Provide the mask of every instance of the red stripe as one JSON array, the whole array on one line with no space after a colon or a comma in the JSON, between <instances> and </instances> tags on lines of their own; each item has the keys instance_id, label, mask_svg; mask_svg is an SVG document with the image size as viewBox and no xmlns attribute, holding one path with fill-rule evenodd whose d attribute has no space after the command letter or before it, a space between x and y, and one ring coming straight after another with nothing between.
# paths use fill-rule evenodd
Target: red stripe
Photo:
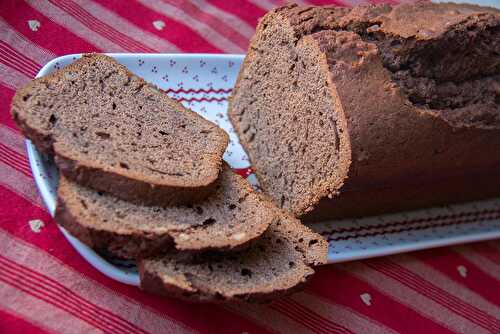
<instances>
[{"instance_id":1,"label":"red stripe","mask_svg":"<svg viewBox=\"0 0 500 334\"><path fill-rule=\"evenodd\" d=\"M288 310L293 309L304 318L310 319L328 333L335 331L339 333L352 333L350 330L339 324L332 321L301 305L295 301L289 298L284 298L276 301L273 305L279 305Z\"/></svg>"},{"instance_id":2,"label":"red stripe","mask_svg":"<svg viewBox=\"0 0 500 334\"><path fill-rule=\"evenodd\" d=\"M217 332L221 330L219 324L224 323L224 328L229 332L261 332L265 333L269 331L255 323L237 314L228 311L219 306L208 305L197 305L173 299L146 294L135 287L128 286L108 278L100 273L84 260L63 237L56 225L46 212L36 207L16 194L5 188L0 186L0 203L9 203L9 210L4 210L0 216L2 227L10 233L40 248L40 251L45 251L80 273L109 288L120 294L128 296L138 302L154 309L158 312L185 324L192 328L209 332ZM33 219L41 219L46 223L41 233L33 233L26 222Z\"/></svg>"},{"instance_id":3,"label":"red stripe","mask_svg":"<svg viewBox=\"0 0 500 334\"><path fill-rule=\"evenodd\" d=\"M425 330L426 333L451 333L450 330L417 312L417 310L400 303L389 296L378 291L376 286L373 286L359 279L343 270L339 270L337 266L319 267L316 272L307 288L309 292L350 308L359 313L371 319L375 319L380 323L398 332L410 334L420 334ZM372 297L372 306L365 305L361 299L360 295L364 293L369 293ZM405 318L405 322L400 320Z\"/></svg>"},{"instance_id":4,"label":"red stripe","mask_svg":"<svg viewBox=\"0 0 500 334\"><path fill-rule=\"evenodd\" d=\"M221 50L217 48L184 23L172 20L150 9L139 3L135 3L132 11L130 7L131 3L126 1L114 0L110 1L104 0L94 0L101 5L113 11L118 15L122 16L123 18L147 31L167 40L185 52L194 52L221 53ZM163 20L166 24L165 28L161 31L156 30L151 23L157 20Z\"/></svg>"},{"instance_id":5,"label":"red stripe","mask_svg":"<svg viewBox=\"0 0 500 334\"><path fill-rule=\"evenodd\" d=\"M470 289L495 305L500 305L500 294L495 293L491 293L491 287L497 286L499 285L499 281L484 273L482 270L462 256L448 249L437 249L430 251L417 252L412 255L427 265L442 273L452 280ZM460 275L457 268L459 266L464 266L467 270L467 275L465 278Z\"/></svg>"},{"instance_id":6,"label":"red stripe","mask_svg":"<svg viewBox=\"0 0 500 334\"><path fill-rule=\"evenodd\" d=\"M261 8L254 5L246 1L238 1L216 0L210 0L209 2L213 5L225 11L237 16L252 26L257 27L258 19L266 14L266 11Z\"/></svg>"},{"instance_id":7,"label":"red stripe","mask_svg":"<svg viewBox=\"0 0 500 334\"><path fill-rule=\"evenodd\" d=\"M44 48L49 50L58 55L85 52L97 52L102 50L74 34L65 28L52 21L23 1L0 1L0 12L5 21L20 33L30 40ZM28 20L38 20L41 25L37 32L32 31L27 24Z\"/></svg>"},{"instance_id":8,"label":"red stripe","mask_svg":"<svg viewBox=\"0 0 500 334\"><path fill-rule=\"evenodd\" d=\"M342 2L344 1L338 0L309 0L307 1L313 5L321 6L322 5L332 5L342 7L347 7L351 6L347 3Z\"/></svg>"},{"instance_id":9,"label":"red stripe","mask_svg":"<svg viewBox=\"0 0 500 334\"><path fill-rule=\"evenodd\" d=\"M38 73L39 70L41 66L42 65L36 62L36 61L21 53L10 45L4 42L5 41L0 41L0 45L8 52L9 52L15 56L18 60L19 61L27 66L27 68L36 73Z\"/></svg>"},{"instance_id":10,"label":"red stripe","mask_svg":"<svg viewBox=\"0 0 500 334\"><path fill-rule=\"evenodd\" d=\"M486 243L472 243L474 244L470 244L466 247L473 249L473 250L492 262L500 266L500 252L495 248ZM498 280L500 280L500 277L498 277Z\"/></svg>"},{"instance_id":11,"label":"red stripe","mask_svg":"<svg viewBox=\"0 0 500 334\"><path fill-rule=\"evenodd\" d=\"M322 318L314 312L298 304L293 301L286 298L275 300L269 307L287 316L301 324L306 327L307 327L316 332L325 333L342 333L342 326L338 327L335 323L331 323L328 319L325 324Z\"/></svg>"},{"instance_id":12,"label":"red stripe","mask_svg":"<svg viewBox=\"0 0 500 334\"><path fill-rule=\"evenodd\" d=\"M96 316L99 316L99 319L113 325L117 325L122 330L132 330L144 333L144 330L143 330L132 323L113 313L88 301L63 285L49 277L13 261L5 257L0 254L0 262L2 262L13 269L15 273L19 272L23 274L23 278L30 277L32 282L36 282L47 291L53 293L58 296L64 296L64 301L73 304L78 305L79 309L84 310L92 315L97 311Z\"/></svg>"},{"instance_id":13,"label":"red stripe","mask_svg":"<svg viewBox=\"0 0 500 334\"><path fill-rule=\"evenodd\" d=\"M131 52L149 52L154 53L156 51L138 42L124 34L123 34L107 24L97 19L78 5L75 3L65 0L49 0L55 5L62 9L74 18L84 24L90 29L94 31L126 49Z\"/></svg>"},{"instance_id":14,"label":"red stripe","mask_svg":"<svg viewBox=\"0 0 500 334\"><path fill-rule=\"evenodd\" d=\"M488 330L500 332L500 323L497 319L466 303L429 282L423 279L394 263L392 263L388 260L384 260L367 263L368 266L388 276L417 291L423 295L446 307L455 313L467 319Z\"/></svg>"},{"instance_id":15,"label":"red stripe","mask_svg":"<svg viewBox=\"0 0 500 334\"><path fill-rule=\"evenodd\" d=\"M11 154L7 153L9 152L4 152L6 151L2 144L0 144L0 160L1 160L8 165L28 176L31 178L32 177L32 173L30 168L28 164L27 166L23 160L16 159L16 157Z\"/></svg>"},{"instance_id":16,"label":"red stripe","mask_svg":"<svg viewBox=\"0 0 500 334\"><path fill-rule=\"evenodd\" d=\"M30 170L30 165L27 157L16 151L11 149L7 146L0 142L0 152L5 152L3 153L11 157L20 165L29 170Z\"/></svg>"},{"instance_id":17,"label":"red stripe","mask_svg":"<svg viewBox=\"0 0 500 334\"><path fill-rule=\"evenodd\" d=\"M19 289L20 290L32 296L56 307L100 329L106 332L121 333L111 328L104 325L90 317L85 316L76 306L67 305L64 301L60 302L58 298L47 292L35 282L32 283L29 279L23 279L11 269L5 267L0 273L0 280Z\"/></svg>"},{"instance_id":18,"label":"red stripe","mask_svg":"<svg viewBox=\"0 0 500 334\"><path fill-rule=\"evenodd\" d=\"M34 177L33 176L31 170L20 164L15 160L11 157L7 155L3 152L0 149L0 161L30 178Z\"/></svg>"},{"instance_id":19,"label":"red stripe","mask_svg":"<svg viewBox=\"0 0 500 334\"><path fill-rule=\"evenodd\" d=\"M117 30L96 18L78 5L72 1L60 0L49 0L55 5L86 26L90 29L109 40L129 51L136 51L140 52L144 50L148 52L153 52L155 51L136 42L132 39L118 31Z\"/></svg>"},{"instance_id":20,"label":"red stripe","mask_svg":"<svg viewBox=\"0 0 500 334\"><path fill-rule=\"evenodd\" d=\"M368 0L368 2L375 5L380 4L390 4L395 5L399 4L399 2L395 0Z\"/></svg>"},{"instance_id":21,"label":"red stripe","mask_svg":"<svg viewBox=\"0 0 500 334\"><path fill-rule=\"evenodd\" d=\"M145 333L144 331L135 325L115 314L90 302L59 283L51 278L12 261L7 258L0 255L0 262L12 269L14 273L18 272L23 274L24 281L28 277L32 284L37 283L39 287L48 293L50 293L62 303L73 306L89 315L89 317L119 330L123 330L132 331L140 333Z\"/></svg>"},{"instance_id":22,"label":"red stripe","mask_svg":"<svg viewBox=\"0 0 500 334\"><path fill-rule=\"evenodd\" d=\"M0 147L0 158L3 162L17 170L30 177L32 177L32 174L30 168L25 165L20 161L16 160L15 158L10 155L6 154Z\"/></svg>"},{"instance_id":23,"label":"red stripe","mask_svg":"<svg viewBox=\"0 0 500 334\"><path fill-rule=\"evenodd\" d=\"M50 333L32 323L28 322L28 320L7 312L0 309L0 333L18 333L41 334L48 334Z\"/></svg>"},{"instance_id":24,"label":"red stripe","mask_svg":"<svg viewBox=\"0 0 500 334\"><path fill-rule=\"evenodd\" d=\"M0 56L4 63L8 65L25 74L30 77L35 77L41 67L37 64L36 64L29 58L21 54L14 49L9 45L2 41L0 41Z\"/></svg>"},{"instance_id":25,"label":"red stripe","mask_svg":"<svg viewBox=\"0 0 500 334\"><path fill-rule=\"evenodd\" d=\"M313 320L309 318L299 311L291 308L284 307L276 302L272 304L269 307L275 310L293 320L297 322L316 333L329 333L320 327ZM336 333L338 331L333 331Z\"/></svg>"},{"instance_id":26,"label":"red stripe","mask_svg":"<svg viewBox=\"0 0 500 334\"><path fill-rule=\"evenodd\" d=\"M427 281L410 272L396 264L388 261L384 264L381 260L381 263L373 266L373 268L386 274L398 280L402 283L408 286L412 286L417 291L423 294L456 313L489 330L491 330L489 323L492 320L497 323L498 328L498 321L494 318L471 305L468 304L439 288Z\"/></svg>"},{"instance_id":27,"label":"red stripe","mask_svg":"<svg viewBox=\"0 0 500 334\"><path fill-rule=\"evenodd\" d=\"M14 169L18 171L28 177L31 178L33 177L31 172L28 170L26 170L22 167L18 165L15 161L10 158L6 156L0 151L0 161L4 163Z\"/></svg>"},{"instance_id":28,"label":"red stripe","mask_svg":"<svg viewBox=\"0 0 500 334\"><path fill-rule=\"evenodd\" d=\"M10 88L0 84L0 101L5 101L4 103L0 103L0 123L5 125L17 132L19 132L17 126L13 120L10 113L10 102L15 92L15 91Z\"/></svg>"},{"instance_id":29,"label":"red stripe","mask_svg":"<svg viewBox=\"0 0 500 334\"><path fill-rule=\"evenodd\" d=\"M6 52L0 48L1 53L0 56L0 61L8 67L9 67L25 75L30 78L33 78L36 74L38 72L33 72L28 69L22 64L19 61L12 57L12 55Z\"/></svg>"},{"instance_id":30,"label":"red stripe","mask_svg":"<svg viewBox=\"0 0 500 334\"><path fill-rule=\"evenodd\" d=\"M162 0L165 2L180 9L193 18L205 24L243 49L246 50L248 46L248 39L232 27L216 17L201 11L200 9L193 5L189 1L179 0Z\"/></svg>"}]
</instances>

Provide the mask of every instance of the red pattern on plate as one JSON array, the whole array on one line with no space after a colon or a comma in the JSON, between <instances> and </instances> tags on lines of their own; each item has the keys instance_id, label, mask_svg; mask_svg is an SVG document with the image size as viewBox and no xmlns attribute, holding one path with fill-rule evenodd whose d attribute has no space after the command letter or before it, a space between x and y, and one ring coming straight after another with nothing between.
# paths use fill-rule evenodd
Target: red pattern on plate
<instances>
[{"instance_id":1,"label":"red pattern on plate","mask_svg":"<svg viewBox=\"0 0 500 334\"><path fill-rule=\"evenodd\" d=\"M479 211L473 211L461 212L456 214L444 215L415 219L411 219L399 221L394 221L385 223L344 228L333 229L320 232L328 241L338 241L380 235L391 234L409 231L414 231L430 229L448 226L459 225L484 221L485 222L500 219L500 210L481 210ZM332 236L340 233L349 233L348 235Z\"/></svg>"},{"instance_id":2,"label":"red pattern on plate","mask_svg":"<svg viewBox=\"0 0 500 334\"><path fill-rule=\"evenodd\" d=\"M193 88L185 89L180 88L178 89L174 89L170 88L165 90L167 93L176 94L181 94L179 93L186 94L196 94L203 93L207 94L212 93L217 94L224 93L228 94L231 93L231 89L222 89L224 88L214 89L213 88L205 89L201 88L197 89L191 89Z\"/></svg>"},{"instance_id":3,"label":"red pattern on plate","mask_svg":"<svg viewBox=\"0 0 500 334\"><path fill-rule=\"evenodd\" d=\"M500 245L498 241L452 248L419 252L415 254L321 268L306 291L265 306L236 307L194 305L167 298L160 298L142 293L139 289L118 283L100 274L78 255L61 234L41 204L26 159L23 139L9 117L9 102L16 88L34 76L41 66L56 55L94 51L162 52L233 52L246 49L248 32L237 27L253 26L268 8L282 2L277 0L255 0L239 3L214 0L186 3L171 0L164 2L144 0L139 3L97 0L59 0L24 2L8 0L0 3L0 96L4 102L0 106L0 333L66 332L69 328L78 332L102 331L111 333L138 332L219 332L223 330L230 333L255 332L422 333L466 332L471 333L500 332ZM181 86L168 92L182 99L225 99L229 91L210 86L196 91ZM466 213L435 218L445 223L457 223L495 213ZM376 226L383 229L404 226L408 221ZM356 0L342 0L334 3L345 5L363 2ZM36 219L44 222L39 231L31 225ZM428 221L412 221L414 227L424 226ZM252 170L244 168L237 171L246 177ZM182 96L191 93L212 94L205 96Z\"/></svg>"}]
</instances>

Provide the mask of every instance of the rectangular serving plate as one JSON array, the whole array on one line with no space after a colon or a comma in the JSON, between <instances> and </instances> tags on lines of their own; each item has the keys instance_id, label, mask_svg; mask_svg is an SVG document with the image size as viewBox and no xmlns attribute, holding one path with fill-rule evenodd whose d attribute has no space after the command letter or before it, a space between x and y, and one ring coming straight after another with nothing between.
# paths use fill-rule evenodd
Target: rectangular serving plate
<instances>
[{"instance_id":1,"label":"rectangular serving plate","mask_svg":"<svg viewBox=\"0 0 500 334\"><path fill-rule=\"evenodd\" d=\"M360 219L352 219L324 222L310 225L313 229L322 234L329 242L328 262L335 263L356 260L456 244L500 238L500 198L483 201ZM109 54L134 73L164 90L170 96L194 111L223 128L230 136L230 143L224 155L224 159L248 179L253 185L257 184L255 175L251 173L248 159L227 117L227 99L235 82L244 55L186 54ZM80 255L99 271L111 278L127 284L139 285L139 278L134 262L99 255L60 227L63 234ZM58 173L52 159L42 154L27 140L27 151L35 180L44 202L52 216L55 210ZM81 55L67 55L53 60L44 66L36 77L41 77L65 66L78 59Z\"/></svg>"}]
</instances>

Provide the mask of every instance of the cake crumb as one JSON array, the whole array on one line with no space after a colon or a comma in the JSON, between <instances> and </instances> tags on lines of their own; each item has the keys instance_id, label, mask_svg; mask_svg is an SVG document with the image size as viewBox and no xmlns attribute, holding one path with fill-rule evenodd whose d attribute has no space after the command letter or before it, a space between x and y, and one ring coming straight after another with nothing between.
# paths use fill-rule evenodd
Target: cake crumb
<instances>
[{"instance_id":1,"label":"cake crumb","mask_svg":"<svg viewBox=\"0 0 500 334\"><path fill-rule=\"evenodd\" d=\"M371 301L372 299L370 294L368 293L364 293L360 295L360 297L364 304L368 305L366 306L370 306L372 305Z\"/></svg>"},{"instance_id":2,"label":"cake crumb","mask_svg":"<svg viewBox=\"0 0 500 334\"><path fill-rule=\"evenodd\" d=\"M43 221L39 219L29 220L29 225L31 229L34 233L40 233L43 228L45 225Z\"/></svg>"},{"instance_id":3,"label":"cake crumb","mask_svg":"<svg viewBox=\"0 0 500 334\"><path fill-rule=\"evenodd\" d=\"M457 265L457 270L461 277L462 276L464 278L468 277L467 276L467 268L465 266L461 265L459 265L458 267Z\"/></svg>"},{"instance_id":4,"label":"cake crumb","mask_svg":"<svg viewBox=\"0 0 500 334\"><path fill-rule=\"evenodd\" d=\"M178 240L181 241L186 241L190 239L189 235L185 234L186 233L182 233L178 235Z\"/></svg>"},{"instance_id":5,"label":"cake crumb","mask_svg":"<svg viewBox=\"0 0 500 334\"><path fill-rule=\"evenodd\" d=\"M242 232L235 234L231 237L234 239L238 241L243 240L246 236L246 234Z\"/></svg>"}]
</instances>

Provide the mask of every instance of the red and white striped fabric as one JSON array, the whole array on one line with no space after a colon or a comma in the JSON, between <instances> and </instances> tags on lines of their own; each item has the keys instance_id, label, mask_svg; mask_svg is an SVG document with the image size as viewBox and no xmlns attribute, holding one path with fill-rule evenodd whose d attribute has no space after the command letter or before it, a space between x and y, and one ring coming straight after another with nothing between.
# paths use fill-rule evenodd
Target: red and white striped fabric
<instances>
[{"instance_id":1,"label":"red and white striped fabric","mask_svg":"<svg viewBox=\"0 0 500 334\"><path fill-rule=\"evenodd\" d=\"M73 333L179 333L202 332L252 333L263 332L303 333L500 333L500 241L423 252L321 268L305 291L267 305L234 306L194 305L175 300L147 295L138 289L115 282L102 275L81 258L62 236L42 205L30 172L22 137L9 115L9 105L15 89L34 77L43 64L56 56L79 52L183 52L244 53L259 17L283 1L277 0L226 1L222 0L141 0L137 2L98 0L2 0L0 4L0 98L3 102L0 106L0 333L41 333L50 332ZM368 2L361 0L301 0L300 3L334 3L343 7Z\"/></svg>"}]
</instances>

